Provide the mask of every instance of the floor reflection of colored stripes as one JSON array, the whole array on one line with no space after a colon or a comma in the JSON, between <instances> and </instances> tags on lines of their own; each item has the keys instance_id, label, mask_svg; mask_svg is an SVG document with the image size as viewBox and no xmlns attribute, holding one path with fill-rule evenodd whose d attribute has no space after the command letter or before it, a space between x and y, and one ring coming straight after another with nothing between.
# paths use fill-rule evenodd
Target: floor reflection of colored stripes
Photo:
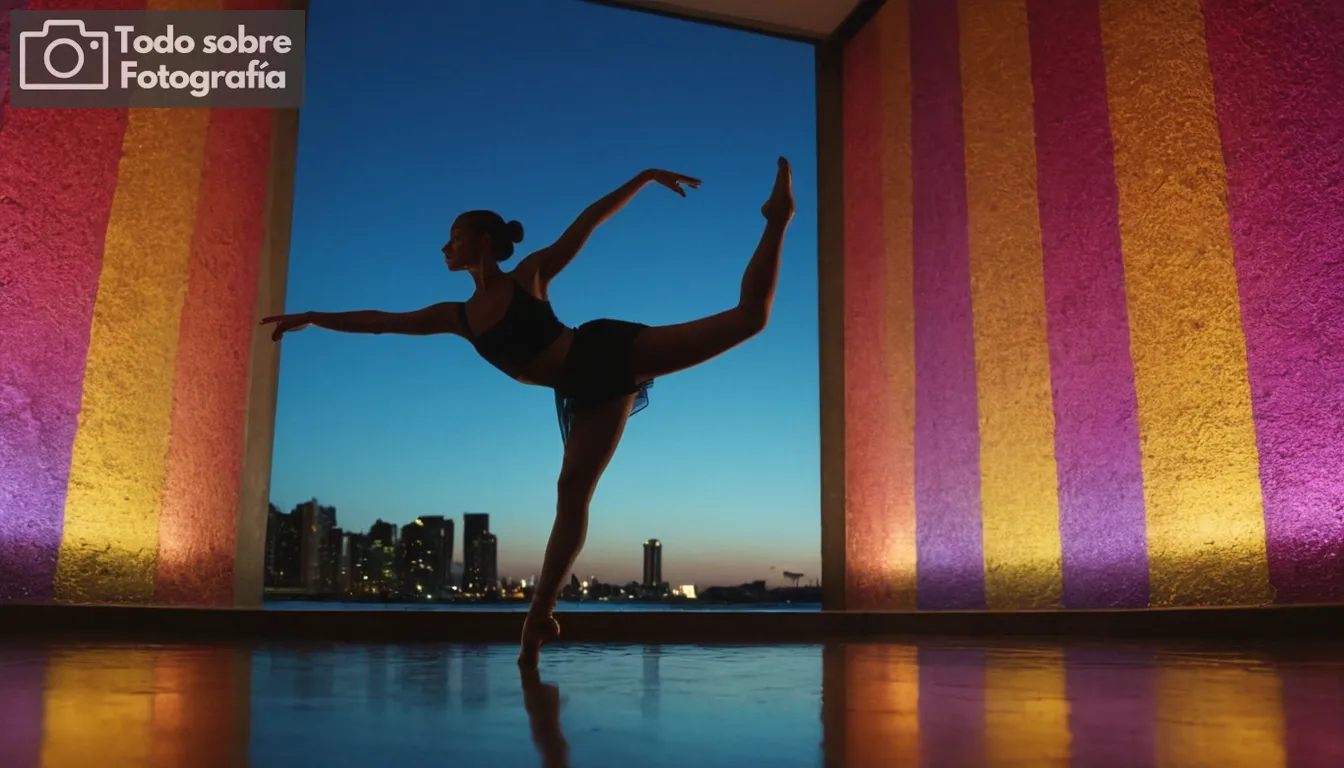
<instances>
[{"instance_id":1,"label":"floor reflection of colored stripes","mask_svg":"<svg viewBox=\"0 0 1344 768\"><path fill-rule=\"evenodd\" d=\"M1081 646L979 647L930 645L900 653L886 645L846 647L843 664L828 664L827 691L843 682L844 718L827 720L844 726L845 745L828 733L826 743L834 746L830 765L1217 766L1319 766L1344 764L1344 738L1339 717L1344 710L1344 649L1269 655L1127 647ZM918 722L918 735L909 734L910 722Z\"/></svg>"},{"instance_id":2,"label":"floor reflection of colored stripes","mask_svg":"<svg viewBox=\"0 0 1344 768\"><path fill-rule=\"evenodd\" d=\"M546 655L540 679L518 676L512 648L504 646L304 646L280 648L175 646L0 646L0 765L15 768L70 766L249 766L444 763L477 765L688 766L1078 766L1344 766L1344 649L1290 648L1252 652L1210 651L1172 647L928 642L734 647L658 646L556 647Z\"/></svg>"}]
</instances>

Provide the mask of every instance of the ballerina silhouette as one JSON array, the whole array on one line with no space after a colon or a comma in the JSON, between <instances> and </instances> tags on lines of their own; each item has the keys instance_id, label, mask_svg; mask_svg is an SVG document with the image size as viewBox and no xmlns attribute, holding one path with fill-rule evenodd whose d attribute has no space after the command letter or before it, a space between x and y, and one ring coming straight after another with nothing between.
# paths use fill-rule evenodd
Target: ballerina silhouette
<instances>
[{"instance_id":1,"label":"ballerina silhouette","mask_svg":"<svg viewBox=\"0 0 1344 768\"><path fill-rule=\"evenodd\" d=\"M686 197L685 188L699 188L700 180L665 170L646 170L587 208L554 243L525 257L511 272L500 267L523 239L523 226L492 211L473 210L459 216L452 225L450 240L442 249L449 270L469 272L476 288L467 301L438 303L419 310L399 313L370 310L287 314L265 318L261 323L274 325L273 340L309 326L350 333L454 334L469 340L484 359L519 382L554 389L565 455L557 486L557 511L540 575L523 628L518 664L535 668L542 644L560 636L560 626L552 615L565 579L585 541L592 496L620 441L628 418L645 407L653 380L703 363L759 334L768 324L777 283L783 239L795 211L789 162L780 157L773 188L761 211L766 220L763 234L743 273L738 304L721 312L680 324L656 326L610 318L595 319L571 329L558 319L547 296L550 283L578 254L593 232L648 184L656 183Z\"/></svg>"}]
</instances>

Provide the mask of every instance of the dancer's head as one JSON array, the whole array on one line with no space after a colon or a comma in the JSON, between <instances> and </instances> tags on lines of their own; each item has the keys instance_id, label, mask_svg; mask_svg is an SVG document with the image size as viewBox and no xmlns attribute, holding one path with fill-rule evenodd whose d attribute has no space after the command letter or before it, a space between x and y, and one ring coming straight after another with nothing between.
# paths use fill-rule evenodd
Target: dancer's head
<instances>
[{"instance_id":1,"label":"dancer's head","mask_svg":"<svg viewBox=\"0 0 1344 768\"><path fill-rule=\"evenodd\" d=\"M506 221L496 212L484 210L476 210L464 213L457 218L451 227L451 239L443 248L449 269L456 271L467 270L480 267L486 264L505 261L513 255L515 244L523 240L523 226L517 221Z\"/></svg>"}]
</instances>

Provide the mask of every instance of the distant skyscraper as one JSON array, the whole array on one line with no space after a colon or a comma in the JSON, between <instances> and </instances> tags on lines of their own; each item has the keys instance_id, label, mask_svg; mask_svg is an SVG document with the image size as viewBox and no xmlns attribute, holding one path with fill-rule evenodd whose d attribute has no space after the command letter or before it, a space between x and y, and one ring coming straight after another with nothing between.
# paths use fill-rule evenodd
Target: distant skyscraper
<instances>
[{"instance_id":1,"label":"distant skyscraper","mask_svg":"<svg viewBox=\"0 0 1344 768\"><path fill-rule=\"evenodd\" d=\"M370 528L368 535L372 542L391 547L396 545L397 541L397 531L396 526L392 524L379 519Z\"/></svg>"},{"instance_id":2,"label":"distant skyscraper","mask_svg":"<svg viewBox=\"0 0 1344 768\"><path fill-rule=\"evenodd\" d=\"M336 594L342 591L341 582L341 566L345 540L344 531L338 527L329 529L325 533L324 545L320 552L320 569L319 592L323 594Z\"/></svg>"},{"instance_id":3,"label":"distant skyscraper","mask_svg":"<svg viewBox=\"0 0 1344 768\"><path fill-rule=\"evenodd\" d=\"M488 534L489 524L489 515L482 513L464 513L463 560L464 564L462 586L463 590L469 592L480 592L487 584L482 540Z\"/></svg>"},{"instance_id":4,"label":"distant skyscraper","mask_svg":"<svg viewBox=\"0 0 1344 768\"><path fill-rule=\"evenodd\" d=\"M478 541L479 558L481 565L483 586L487 589L496 589L499 585L499 580L497 562L497 539L495 535L487 532Z\"/></svg>"},{"instance_id":5,"label":"distant skyscraper","mask_svg":"<svg viewBox=\"0 0 1344 768\"><path fill-rule=\"evenodd\" d=\"M371 527L368 535L369 541L369 551L366 567L368 571L367 592L379 594L390 594L398 590L396 582L397 567L396 558L398 536L396 526L378 519Z\"/></svg>"},{"instance_id":6,"label":"distant skyscraper","mask_svg":"<svg viewBox=\"0 0 1344 768\"><path fill-rule=\"evenodd\" d=\"M372 592L377 583L375 579L376 574L372 567L371 552L371 540L367 534L349 533L347 537L346 545L348 556L344 559L348 560L349 583L346 590L347 594L368 594Z\"/></svg>"},{"instance_id":7,"label":"distant skyscraper","mask_svg":"<svg viewBox=\"0 0 1344 768\"><path fill-rule=\"evenodd\" d=\"M302 585L309 593L319 593L334 588L336 565L338 561L338 552L330 553L332 541L331 531L336 528L336 508L319 505L316 498L298 505L295 510L300 522L302 573Z\"/></svg>"},{"instance_id":8,"label":"distant skyscraper","mask_svg":"<svg viewBox=\"0 0 1344 768\"><path fill-rule=\"evenodd\" d=\"M279 521L283 513L273 504L269 504L266 531L264 562L264 587L271 587L276 586L274 582L275 558L278 541Z\"/></svg>"},{"instance_id":9,"label":"distant skyscraper","mask_svg":"<svg viewBox=\"0 0 1344 768\"><path fill-rule=\"evenodd\" d=\"M427 589L431 589L432 569L429 559L430 541L423 520L418 519L402 527L400 535L400 544L397 550L397 569L401 593L407 597L422 596Z\"/></svg>"},{"instance_id":10,"label":"distant skyscraper","mask_svg":"<svg viewBox=\"0 0 1344 768\"><path fill-rule=\"evenodd\" d=\"M432 575L429 583L436 595L442 593L449 587L454 543L454 521L443 516L433 515L419 518L424 524L427 540L427 559Z\"/></svg>"},{"instance_id":11,"label":"distant skyscraper","mask_svg":"<svg viewBox=\"0 0 1344 768\"><path fill-rule=\"evenodd\" d=\"M268 512L266 586L278 588L296 588L302 586L302 550L301 521L299 512L283 513L272 505Z\"/></svg>"},{"instance_id":12,"label":"distant skyscraper","mask_svg":"<svg viewBox=\"0 0 1344 768\"><path fill-rule=\"evenodd\" d=\"M355 550L352 539L356 535L342 532L341 538L338 544L338 559L336 593L342 595L348 595L352 593L354 574L354 560Z\"/></svg>"},{"instance_id":13,"label":"distant skyscraper","mask_svg":"<svg viewBox=\"0 0 1344 768\"><path fill-rule=\"evenodd\" d=\"M644 542L643 585L647 588L655 589L662 584L662 555L661 542L656 539L651 539Z\"/></svg>"}]
</instances>

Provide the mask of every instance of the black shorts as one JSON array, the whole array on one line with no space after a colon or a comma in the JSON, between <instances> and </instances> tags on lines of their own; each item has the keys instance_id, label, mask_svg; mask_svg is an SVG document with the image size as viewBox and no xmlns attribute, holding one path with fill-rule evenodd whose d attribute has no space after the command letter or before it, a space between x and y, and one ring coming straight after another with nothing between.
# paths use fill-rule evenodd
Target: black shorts
<instances>
[{"instance_id":1,"label":"black shorts","mask_svg":"<svg viewBox=\"0 0 1344 768\"><path fill-rule=\"evenodd\" d=\"M637 395L630 415L645 409L648 403L647 391L654 381L637 381L633 368L632 354L635 337L647 326L639 323L609 319L600 319L585 323L576 329L574 340L564 363L559 384L555 387L557 407L563 441L567 441L572 414L633 394Z\"/></svg>"}]
</instances>

